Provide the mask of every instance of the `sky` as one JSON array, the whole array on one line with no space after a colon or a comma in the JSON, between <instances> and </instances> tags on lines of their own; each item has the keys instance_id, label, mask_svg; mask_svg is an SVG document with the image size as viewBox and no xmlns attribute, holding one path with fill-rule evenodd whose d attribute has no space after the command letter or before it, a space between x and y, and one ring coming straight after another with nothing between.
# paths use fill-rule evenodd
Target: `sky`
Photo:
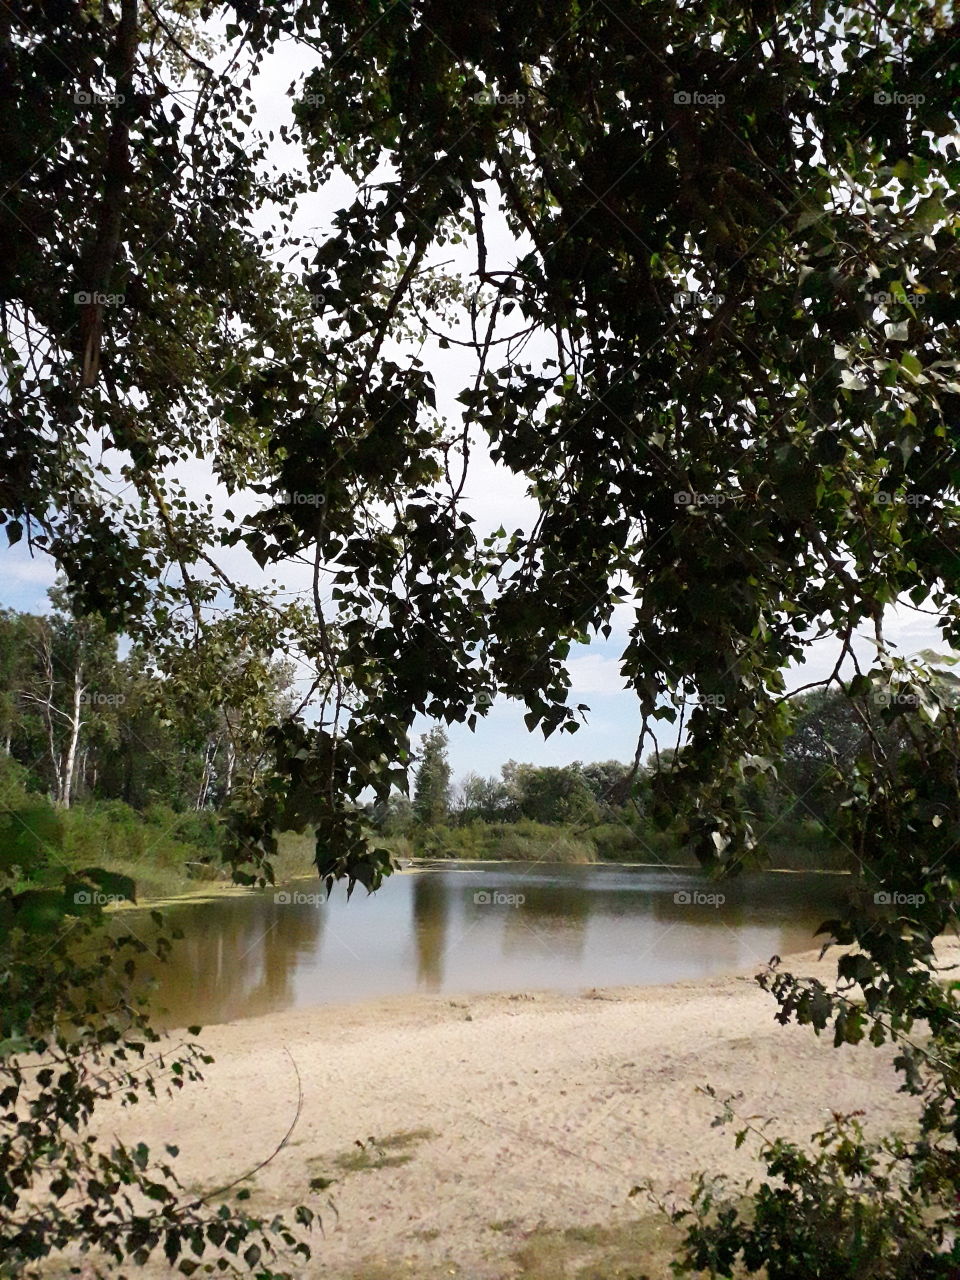
<instances>
[{"instance_id":1,"label":"sky","mask_svg":"<svg viewBox=\"0 0 960 1280\"><path fill-rule=\"evenodd\" d=\"M499 697L473 733L463 724L448 728L450 762L455 779L470 773L496 774L509 759L554 765L610 759L633 760L639 728L635 699L619 674L619 656L625 646L630 619L630 608L618 606L611 636L574 649L567 665L571 676L570 704L585 702L591 708L577 734L557 733L545 741L539 732L530 733L523 722L524 706ZM465 497L479 537L502 526L508 531L530 528L537 506L526 492L525 481L493 463L481 441L475 440ZM274 131L270 160L285 166L299 163L299 154L279 140L279 126L293 121L287 87L311 65L312 55L289 42L268 63L254 85L259 110L254 125L265 134ZM25 543L0 551L0 604L25 611L42 612L56 572L47 557L31 559ZM467 382L471 368L468 355L458 348L442 351L433 343L421 355L436 378L439 411L454 420L458 414L454 397ZM885 632L906 658L922 649L943 647L931 617L907 608L888 610ZM351 198L353 185L342 175L304 202L294 228L322 239L333 213ZM828 639L811 643L806 662L787 673L790 690L825 677L833 669L839 642ZM208 467L199 462L186 471L178 467L177 475L193 494L210 494L218 507L244 513L243 504L219 491ZM522 249L493 215L486 233L491 269L509 266ZM262 575L244 549L238 547L217 555L228 571L243 581L262 581ZM283 569L282 588L292 591L309 590L308 570L293 564ZM864 636L854 646L864 670L872 666L872 647ZM661 747L673 745L671 726L662 725L659 739ZM546 352L529 347L524 358L536 363ZM414 727L419 735L431 726L423 720Z\"/></svg>"}]
</instances>

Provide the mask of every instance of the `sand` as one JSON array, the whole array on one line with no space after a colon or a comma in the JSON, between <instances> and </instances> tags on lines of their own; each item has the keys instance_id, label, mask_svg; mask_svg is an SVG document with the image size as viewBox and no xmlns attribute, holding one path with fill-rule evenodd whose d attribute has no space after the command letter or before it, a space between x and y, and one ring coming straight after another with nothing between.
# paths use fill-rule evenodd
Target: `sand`
<instances>
[{"instance_id":1,"label":"sand","mask_svg":"<svg viewBox=\"0 0 960 1280\"><path fill-rule=\"evenodd\" d=\"M303 1110L289 1142L251 1182L251 1209L276 1211L306 1201L322 1212L326 1237L316 1236L314 1260L297 1268L303 1276L455 1275L478 1280L501 1280L518 1274L514 1255L531 1233L623 1222L651 1209L628 1195L632 1186L649 1177L661 1192L683 1191L698 1168L747 1176L758 1171L749 1145L735 1152L731 1127L710 1127L718 1105L696 1089L710 1083L721 1093L741 1092L740 1113L772 1117L777 1132L803 1138L823 1126L833 1111L865 1110L868 1129L889 1131L905 1123L912 1106L898 1094L889 1048L833 1046L831 1038L774 1022L775 1004L748 973L662 987L612 989L575 995L520 993L473 997L415 996L271 1015L207 1029L199 1039L216 1059L202 1084L116 1114L98 1113L98 1132L180 1147L179 1171L186 1184L209 1191L239 1176L270 1154L285 1135L298 1106L298 1072ZM786 963L792 971L829 978L836 965L809 952ZM309 1192L309 1180L320 1175L336 1180L323 1194ZM944 958L960 958L954 942L944 946ZM380 1148L359 1148L373 1136Z\"/></svg>"}]
</instances>

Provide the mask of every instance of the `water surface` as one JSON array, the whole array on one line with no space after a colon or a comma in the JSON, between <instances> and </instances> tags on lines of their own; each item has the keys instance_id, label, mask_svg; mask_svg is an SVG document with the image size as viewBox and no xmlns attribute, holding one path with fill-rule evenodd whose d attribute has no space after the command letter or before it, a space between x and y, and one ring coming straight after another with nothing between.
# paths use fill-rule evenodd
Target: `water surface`
<instances>
[{"instance_id":1,"label":"water surface","mask_svg":"<svg viewBox=\"0 0 960 1280\"><path fill-rule=\"evenodd\" d=\"M472 862L441 865L389 878L374 896L358 889L348 904L342 885L325 901L316 881L300 880L277 890L164 908L165 919L185 932L168 964L158 967L157 1020L160 1025L212 1024L287 1009L414 992L466 993L550 989L570 992L598 986L666 983L766 964L771 956L815 947L814 930L835 911L844 880L828 875L766 873L713 884L698 873L645 868ZM132 912L124 922L148 941L147 916Z\"/></svg>"}]
</instances>

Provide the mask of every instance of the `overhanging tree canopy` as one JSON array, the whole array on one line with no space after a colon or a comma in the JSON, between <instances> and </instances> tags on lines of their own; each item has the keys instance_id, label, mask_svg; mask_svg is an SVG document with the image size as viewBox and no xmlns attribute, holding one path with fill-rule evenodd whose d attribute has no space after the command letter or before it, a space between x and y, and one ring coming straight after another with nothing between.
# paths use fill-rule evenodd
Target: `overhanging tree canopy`
<instances>
[{"instance_id":1,"label":"overhanging tree canopy","mask_svg":"<svg viewBox=\"0 0 960 1280\"><path fill-rule=\"evenodd\" d=\"M119 11L64 25L24 5L6 46L9 72L32 106L18 153L8 156L6 215L31 233L9 237L5 427L15 460L3 499L14 539L26 531L60 559L78 597L132 628L172 636L202 644L205 608L229 590L214 548L243 542L270 569L300 557L315 564L310 651L328 696L317 727L296 716L276 731L277 774L238 847L267 851L277 822L319 822L321 870L376 883L385 859L365 850L351 805L369 785L384 791L405 772L408 728L417 712L452 721L484 713L493 686L526 702L530 727L575 728L564 664L571 642L607 628L618 601L634 610L623 668L637 696L642 744L652 718L678 718L666 700L695 694L687 748L661 783L664 808L687 807L704 858L736 859L751 837L729 787L745 760L772 755L787 725L783 672L816 634L834 634L843 654L866 623L881 643L875 677L918 686L919 721L929 722L937 700L925 675L894 669L881 641L883 608L902 595L936 609L947 642L957 637L955 484L957 199L954 27L919 4L814 7L486 4L454 18L443 4L309 5L235 11L227 75L206 67L190 9L146 9L129 64L129 2ZM262 148L249 145L247 84L234 74L292 37L317 55L295 111L314 186L344 168L360 185L320 246L253 234L251 217L271 199L281 228L301 185L289 176L264 177ZM434 250L467 240L476 258L461 287L469 327L442 339L472 348L477 372L461 393L461 421L438 421L431 372L390 345L400 326L435 328ZM853 804L857 851L955 801L955 724L949 712L923 743L914 787L890 802L891 770L875 759ZM472 429L483 432L499 462L529 479L541 513L532 532L476 541L460 473ZM262 488L272 506L221 530L190 495L170 493L172 467L199 453L231 488ZM120 214L110 281L122 302L78 304L102 226ZM112 444L139 502L119 507L96 492L96 442ZM288 645L308 628L255 591L235 586L232 597ZM502 215L519 246L514 262L494 265L486 230ZM955 812L924 835L944 857L958 836ZM524 339L553 343L552 358L524 359ZM863 675L848 690L864 697L877 682Z\"/></svg>"},{"instance_id":2,"label":"overhanging tree canopy","mask_svg":"<svg viewBox=\"0 0 960 1280\"><path fill-rule=\"evenodd\" d=\"M661 814L685 813L704 861L733 867L752 841L735 784L746 768L768 768L790 724L783 673L817 635L833 635L842 659L865 624L878 643L873 671L833 673L861 717L864 749L830 776L854 863L911 903L909 912L856 903L831 932L863 949L840 959L841 991L770 976L782 1012L851 1040L900 1033L922 1015L933 1032L932 1050L901 1049L909 1087L924 1094L924 1143L896 1155L937 1205L938 1240L948 1238L957 1176L956 1004L931 975L932 937L956 919L960 828L955 680L893 656L882 639L883 610L901 596L934 611L947 644L957 643L958 188L957 28L953 9L900 0L885 5L486 1L458 11L439 0L209 6L186 1L42 6L19 0L0 13L0 284L3 290L0 504L11 543L24 538L59 561L74 601L149 644L170 672L203 672L225 703L231 674L217 666L217 608L241 614L255 649L296 651L314 670L305 705L273 728L274 769L256 790L237 797L234 861L264 872L277 827L316 825L320 874L375 886L389 863L363 840L357 801L404 778L414 716L465 721L488 710L494 687L526 703L530 728L575 728L564 663L572 643L609 627L618 602L633 613L622 667L638 699L639 759L653 719L678 720L688 693L687 742L657 782ZM310 181L266 171L248 75L291 38L316 56L294 109ZM503 466L527 478L540 511L532 531L475 538L461 469L478 434ZM466 324L438 339L440 351L465 343L475 365L453 422L437 418L433 373L396 338L439 330L438 312L461 303ZM278 576L294 560L313 566L308 609L231 579L218 552L241 545ZM287 234L296 198L342 169L359 185L321 244ZM182 479L198 461L232 493L266 497L266 511L222 522ZM10 1008L50 1020L65 998L20 959ZM0 909L13 937L28 931L37 903L4 886ZM130 1238L112 1218L102 1230L123 1254L158 1246L155 1223ZM467 243L475 258L459 283L441 279L436 260ZM27 1241L29 1258L77 1233L60 1218ZM508 262L495 257L493 226L502 218L517 249Z\"/></svg>"}]
</instances>

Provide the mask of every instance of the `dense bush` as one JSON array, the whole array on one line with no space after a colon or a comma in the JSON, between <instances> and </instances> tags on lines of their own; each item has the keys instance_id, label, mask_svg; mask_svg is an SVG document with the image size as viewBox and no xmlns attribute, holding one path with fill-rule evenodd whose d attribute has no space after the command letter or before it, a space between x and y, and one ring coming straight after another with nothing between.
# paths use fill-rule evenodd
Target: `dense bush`
<instances>
[{"instance_id":1,"label":"dense bush","mask_svg":"<svg viewBox=\"0 0 960 1280\"><path fill-rule=\"evenodd\" d=\"M829 828L815 818L807 818L799 821L781 821L771 825L769 835L761 829L758 833L758 851L774 867L791 870L823 870L836 871L849 869L849 854L842 842L835 838Z\"/></svg>"},{"instance_id":2,"label":"dense bush","mask_svg":"<svg viewBox=\"0 0 960 1280\"><path fill-rule=\"evenodd\" d=\"M596 848L589 835L572 828L523 820L513 823L487 823L476 819L468 825L460 827L438 826L411 832L410 842L413 852L419 856L488 860L549 861L571 863L594 862L597 855Z\"/></svg>"},{"instance_id":3,"label":"dense bush","mask_svg":"<svg viewBox=\"0 0 960 1280\"><path fill-rule=\"evenodd\" d=\"M741 1277L760 1274L766 1280L956 1280L960 1258L957 1199L958 1156L954 1140L932 1132L939 1126L922 1123L922 1135L867 1140L857 1114L836 1114L806 1147L768 1133L769 1123L737 1118L728 1098L716 1123L742 1122L735 1139L738 1146L753 1137L770 1181L742 1187L722 1176L698 1175L688 1202L667 1206L648 1183L633 1190L646 1190L675 1223L686 1228L681 1250L671 1267L676 1276ZM945 1066L955 1082L958 1062L951 1034L936 1043L941 1068L923 1071L923 1088L936 1095L936 1078Z\"/></svg>"},{"instance_id":4,"label":"dense bush","mask_svg":"<svg viewBox=\"0 0 960 1280\"><path fill-rule=\"evenodd\" d=\"M643 860L643 847L634 831L618 822L611 822L598 825L590 828L589 835L600 859L626 862Z\"/></svg>"},{"instance_id":5,"label":"dense bush","mask_svg":"<svg viewBox=\"0 0 960 1280\"><path fill-rule=\"evenodd\" d=\"M493 826L476 820L467 826L457 827L442 825L435 827L413 829L405 842L416 856L444 858L487 859L503 856L495 852L497 844Z\"/></svg>"},{"instance_id":6,"label":"dense bush","mask_svg":"<svg viewBox=\"0 0 960 1280\"><path fill-rule=\"evenodd\" d=\"M103 858L133 863L148 859L149 865L166 869L183 868L187 862L197 857L197 849L180 838L171 830L146 822L137 812L120 800L94 802L72 808L63 813L64 833L64 850L69 864L76 867L93 864L103 865Z\"/></svg>"},{"instance_id":7,"label":"dense bush","mask_svg":"<svg viewBox=\"0 0 960 1280\"><path fill-rule=\"evenodd\" d=\"M597 861L693 866L698 864L692 851L684 846L676 830L660 830L635 813L629 819L589 825L540 823L527 819L491 823L477 818L461 825L440 824L429 827L410 827L406 833L377 836L395 857L417 857L489 860L545 861L573 863ZM769 866L791 870L839 870L845 866L845 851L815 819L777 824L768 839L761 834L757 853ZM190 815L184 819L203 818L205 814ZM201 830L195 842L200 843Z\"/></svg>"},{"instance_id":8,"label":"dense bush","mask_svg":"<svg viewBox=\"0 0 960 1280\"><path fill-rule=\"evenodd\" d=\"M33 801L43 789L37 778L25 767L7 755L0 755L0 808L9 810Z\"/></svg>"},{"instance_id":9,"label":"dense bush","mask_svg":"<svg viewBox=\"0 0 960 1280\"><path fill-rule=\"evenodd\" d=\"M215 879L219 862L219 831L215 814L207 812L181 814L156 806L143 816L120 800L90 802L64 810L55 808L46 796L29 790L29 774L12 760L0 760L0 829L8 862L19 867L29 883L37 854L53 852L67 869L79 870L95 865L133 878L138 897L164 896L181 890L186 879Z\"/></svg>"},{"instance_id":10,"label":"dense bush","mask_svg":"<svg viewBox=\"0 0 960 1280\"><path fill-rule=\"evenodd\" d=\"M589 836L565 828L529 821L522 822L500 827L500 834L498 842L499 857L527 861L543 860L564 863L581 863L596 861L596 848Z\"/></svg>"}]
</instances>

